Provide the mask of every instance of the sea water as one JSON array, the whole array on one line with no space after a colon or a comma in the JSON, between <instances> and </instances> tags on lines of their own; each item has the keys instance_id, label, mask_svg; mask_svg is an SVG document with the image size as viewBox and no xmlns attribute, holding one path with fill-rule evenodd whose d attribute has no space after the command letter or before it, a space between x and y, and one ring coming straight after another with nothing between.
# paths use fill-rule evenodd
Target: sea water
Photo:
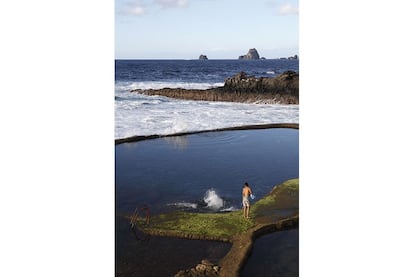
<instances>
[{"instance_id":1,"label":"sea water","mask_svg":"<svg viewBox=\"0 0 414 277\"><path fill-rule=\"evenodd\" d=\"M151 89L172 88L205 89L223 86L225 79L243 71L250 75L258 77L274 77L287 70L299 71L299 64L297 60L257 60L249 61L227 60L115 60L115 139L141 135L151 135L156 134L161 135L195 131L207 130L245 125L276 123L299 123L299 105L267 105L221 102L179 100L160 96L148 96L130 91L136 89Z\"/></svg>"}]
</instances>

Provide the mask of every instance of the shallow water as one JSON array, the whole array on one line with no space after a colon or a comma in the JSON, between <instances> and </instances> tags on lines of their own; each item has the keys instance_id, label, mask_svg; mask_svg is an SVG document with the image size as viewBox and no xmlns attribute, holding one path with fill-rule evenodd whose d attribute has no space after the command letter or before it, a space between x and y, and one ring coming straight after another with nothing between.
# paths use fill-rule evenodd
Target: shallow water
<instances>
[{"instance_id":1,"label":"shallow water","mask_svg":"<svg viewBox=\"0 0 414 277\"><path fill-rule=\"evenodd\" d=\"M236 210L241 208L241 189L244 182L249 182L256 197L253 203L269 192L273 186L291 178L297 178L299 173L298 146L298 129L268 129L264 130L253 130L214 132L120 144L115 147L116 168L115 172L116 218L116 263L118 276L147 276L156 270L160 270L160 265L168 271L167 277L180 270L194 266L202 259L208 257L217 261L226 254L231 245L224 243L161 238L151 238L147 241L145 236L133 233L130 229L127 221L119 216L133 212L135 208L145 204L149 206L152 214L174 210L184 210L210 212L220 212L228 210ZM165 276L165 272L160 275L152 276Z\"/></svg>"}]
</instances>

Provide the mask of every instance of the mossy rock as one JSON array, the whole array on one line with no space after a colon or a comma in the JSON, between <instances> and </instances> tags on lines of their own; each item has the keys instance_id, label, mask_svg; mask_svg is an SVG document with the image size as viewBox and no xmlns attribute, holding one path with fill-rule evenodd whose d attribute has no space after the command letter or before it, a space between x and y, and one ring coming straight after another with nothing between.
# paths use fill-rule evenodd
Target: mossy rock
<instances>
[{"instance_id":1,"label":"mossy rock","mask_svg":"<svg viewBox=\"0 0 414 277\"><path fill-rule=\"evenodd\" d=\"M281 218L298 214L299 187L299 179L292 179L274 187L270 193L255 203L251 207L251 219L244 219L242 210L224 213L203 213L175 212L153 216L149 225L138 223L138 227L144 232L155 235L173 236L197 239L205 239L229 241L236 235L246 232L260 223L271 223Z\"/></svg>"}]
</instances>

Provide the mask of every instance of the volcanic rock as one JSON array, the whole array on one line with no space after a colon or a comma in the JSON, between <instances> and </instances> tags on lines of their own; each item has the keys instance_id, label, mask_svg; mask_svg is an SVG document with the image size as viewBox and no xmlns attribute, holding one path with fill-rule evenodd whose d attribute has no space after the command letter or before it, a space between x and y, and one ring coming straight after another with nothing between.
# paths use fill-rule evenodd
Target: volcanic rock
<instances>
[{"instance_id":1,"label":"volcanic rock","mask_svg":"<svg viewBox=\"0 0 414 277\"><path fill-rule=\"evenodd\" d=\"M226 79L224 84L223 91L232 92L238 92L261 93L277 93L287 95L299 96L299 74L293 71L285 71L285 72L275 77L271 78L265 78L263 77L257 78L253 76L248 76L245 72L241 72L231 77Z\"/></svg>"},{"instance_id":2,"label":"volcanic rock","mask_svg":"<svg viewBox=\"0 0 414 277\"><path fill-rule=\"evenodd\" d=\"M197 89L168 88L158 89L148 89L144 90L140 89L132 90L133 92L140 93L147 95L160 95L173 98L201 101L223 101L248 103L269 104L299 104L299 74L293 71L287 71L273 78L248 76L245 72L241 72L225 80L225 86L203 90Z\"/></svg>"}]
</instances>

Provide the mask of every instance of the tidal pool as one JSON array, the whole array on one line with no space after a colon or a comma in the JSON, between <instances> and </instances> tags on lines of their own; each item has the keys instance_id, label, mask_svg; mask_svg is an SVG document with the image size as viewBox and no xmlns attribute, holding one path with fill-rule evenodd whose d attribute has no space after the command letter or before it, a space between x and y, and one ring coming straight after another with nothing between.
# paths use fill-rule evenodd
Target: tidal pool
<instances>
[{"instance_id":1,"label":"tidal pool","mask_svg":"<svg viewBox=\"0 0 414 277\"><path fill-rule=\"evenodd\" d=\"M295 129L276 128L275 129L231 131L205 133L120 144L115 147L116 250L116 268L117 276L154 276L155 271L160 274L173 276L178 270L195 266L201 259L206 258L216 262L225 255L230 248L230 244L216 242L194 241L166 238L146 237L131 230L127 221L121 216L133 212L136 207L148 206L152 214L176 210L184 210L202 212L222 212L241 209L241 189L244 182L248 182L258 200L270 191L274 186L286 180L299 177L299 131Z\"/></svg>"}]
</instances>

